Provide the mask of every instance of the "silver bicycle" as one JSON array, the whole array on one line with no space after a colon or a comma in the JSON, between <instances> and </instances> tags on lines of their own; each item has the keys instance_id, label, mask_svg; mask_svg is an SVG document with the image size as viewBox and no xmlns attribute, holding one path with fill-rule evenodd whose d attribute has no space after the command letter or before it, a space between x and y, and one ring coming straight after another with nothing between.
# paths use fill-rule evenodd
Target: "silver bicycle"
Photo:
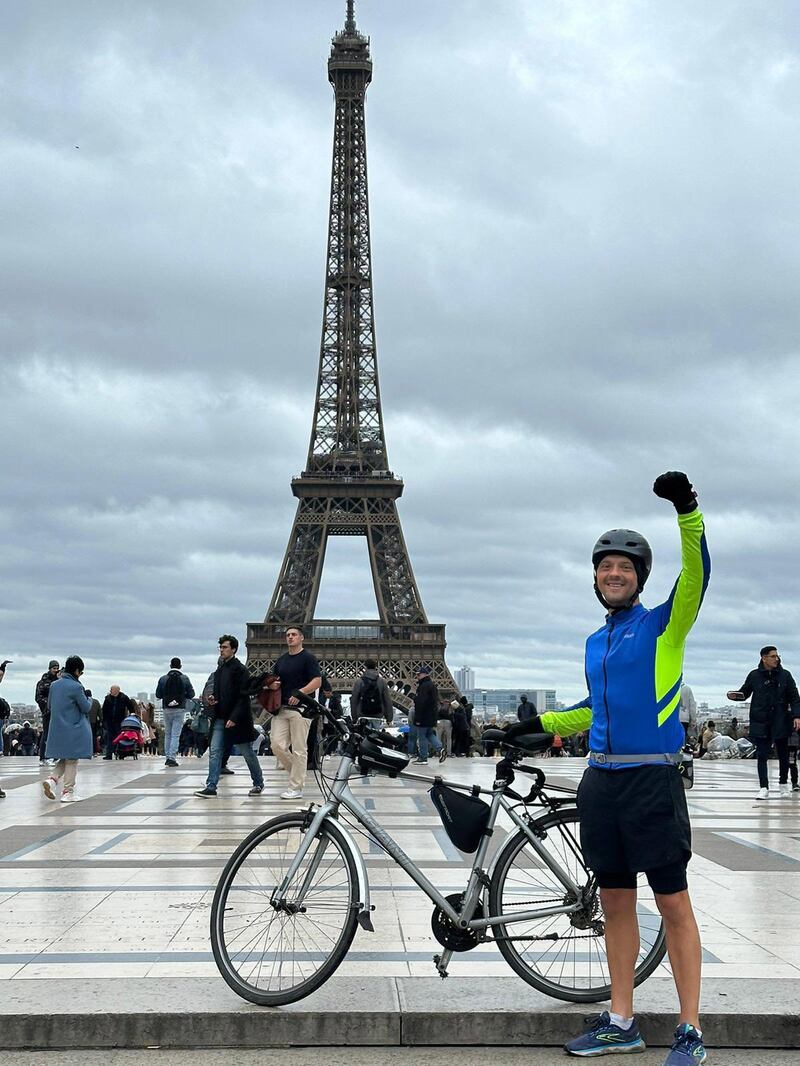
<instances>
[{"instance_id":1,"label":"silver bicycle","mask_svg":"<svg viewBox=\"0 0 800 1066\"><path fill-rule=\"evenodd\" d=\"M332 783L319 778L327 798L319 807L278 816L253 831L235 850L221 874L210 913L213 955L224 980L240 997L257 1004L275 1006L297 1001L319 988L345 959L358 927L373 932L368 870L353 834L362 830L405 871L433 903L432 931L443 950L432 958L439 974L446 978L452 955L494 941L511 968L526 982L557 999L592 1003L610 996L604 919L596 880L581 856L574 791L555 785L548 786L542 769L522 764L524 757L550 747L548 735L516 735L498 730L484 737L503 748L492 790L407 772L408 756L391 746L392 737L335 718L312 700L305 699L304 714L323 715L339 735L343 752ZM464 891L444 897L353 794L348 784L352 776L375 772L426 781L449 836L459 848L475 854ZM634 977L637 985L653 973L665 955L665 937L660 915L647 889L638 896L640 948ZM487 866L500 812L511 825ZM512 789L516 772L534 778L529 793L523 797Z\"/></svg>"}]
</instances>

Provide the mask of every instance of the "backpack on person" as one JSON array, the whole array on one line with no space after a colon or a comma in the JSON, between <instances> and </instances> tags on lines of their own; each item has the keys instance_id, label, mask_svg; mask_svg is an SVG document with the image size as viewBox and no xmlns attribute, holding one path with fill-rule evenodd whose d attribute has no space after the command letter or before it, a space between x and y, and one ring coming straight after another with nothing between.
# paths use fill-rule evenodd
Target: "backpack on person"
<instances>
[{"instance_id":1,"label":"backpack on person","mask_svg":"<svg viewBox=\"0 0 800 1066\"><path fill-rule=\"evenodd\" d=\"M167 674L164 689L163 702L164 708L169 709L183 708L186 700L183 676L178 670L172 670Z\"/></svg>"},{"instance_id":2,"label":"backpack on person","mask_svg":"<svg viewBox=\"0 0 800 1066\"><path fill-rule=\"evenodd\" d=\"M361 694L359 716L369 718L383 718L383 708L380 691L377 678L363 676L361 680Z\"/></svg>"},{"instance_id":3,"label":"backpack on person","mask_svg":"<svg viewBox=\"0 0 800 1066\"><path fill-rule=\"evenodd\" d=\"M4 720L10 717L11 709L10 711L10 706L4 698L0 697L0 720ZM0 745L0 751L2 751L2 745Z\"/></svg>"},{"instance_id":4,"label":"backpack on person","mask_svg":"<svg viewBox=\"0 0 800 1066\"><path fill-rule=\"evenodd\" d=\"M54 679L49 674L39 679L36 685L35 694L35 701L41 711L46 711L49 695L49 691Z\"/></svg>"}]
</instances>

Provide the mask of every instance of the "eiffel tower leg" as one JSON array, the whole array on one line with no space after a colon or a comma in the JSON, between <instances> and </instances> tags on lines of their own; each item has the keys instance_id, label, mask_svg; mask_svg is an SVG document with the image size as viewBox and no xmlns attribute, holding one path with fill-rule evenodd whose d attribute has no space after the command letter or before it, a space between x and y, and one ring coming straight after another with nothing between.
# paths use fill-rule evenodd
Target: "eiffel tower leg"
<instances>
[{"instance_id":1,"label":"eiffel tower leg","mask_svg":"<svg viewBox=\"0 0 800 1066\"><path fill-rule=\"evenodd\" d=\"M378 514L371 514L368 524L367 534L372 575L381 618L389 622L411 624L428 624L416 584L395 503L391 500L377 501L382 505Z\"/></svg>"},{"instance_id":2,"label":"eiffel tower leg","mask_svg":"<svg viewBox=\"0 0 800 1066\"><path fill-rule=\"evenodd\" d=\"M268 620L286 626L294 624L306 624L311 621L318 596L327 540L327 528L324 511L319 507L326 501L300 500L278 581L266 616Z\"/></svg>"}]
</instances>

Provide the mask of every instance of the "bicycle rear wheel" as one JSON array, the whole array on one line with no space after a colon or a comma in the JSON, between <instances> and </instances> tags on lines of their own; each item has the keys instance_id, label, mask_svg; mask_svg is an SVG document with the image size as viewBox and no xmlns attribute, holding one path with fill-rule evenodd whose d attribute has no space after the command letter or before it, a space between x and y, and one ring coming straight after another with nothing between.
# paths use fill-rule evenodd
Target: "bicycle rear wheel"
<instances>
[{"instance_id":1,"label":"bicycle rear wheel","mask_svg":"<svg viewBox=\"0 0 800 1066\"><path fill-rule=\"evenodd\" d=\"M584 862L579 840L577 809L571 808L544 815L530 825L539 843L580 889L583 906L577 914L563 914L493 927L500 951L513 970L525 981L550 996L572 1002L596 1002L610 996L610 979L603 931L603 914L596 880ZM489 912L492 917L510 916L521 912L575 901L535 851L526 835L519 830L506 841L495 864L489 891ZM663 959L666 948L663 924L648 885L641 887L636 901L640 930L640 949L635 972L636 986L653 973Z\"/></svg>"},{"instance_id":2,"label":"bicycle rear wheel","mask_svg":"<svg viewBox=\"0 0 800 1066\"><path fill-rule=\"evenodd\" d=\"M276 908L270 898L287 873L308 830L303 813L278 816L252 832L238 847L224 868L214 896L211 913L211 940L214 957L223 979L241 997L256 1004L277 1006L301 999L320 987L333 973L347 953L357 928L358 886L355 862L338 827L333 820L326 820L285 893L286 908Z\"/></svg>"}]
</instances>

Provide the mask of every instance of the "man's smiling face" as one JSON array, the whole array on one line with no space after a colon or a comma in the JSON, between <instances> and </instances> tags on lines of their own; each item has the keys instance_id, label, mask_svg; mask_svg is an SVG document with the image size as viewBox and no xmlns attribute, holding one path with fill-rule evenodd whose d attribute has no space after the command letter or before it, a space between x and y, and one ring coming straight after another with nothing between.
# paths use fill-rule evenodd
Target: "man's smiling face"
<instances>
[{"instance_id":1,"label":"man's smiling face","mask_svg":"<svg viewBox=\"0 0 800 1066\"><path fill-rule=\"evenodd\" d=\"M636 598L638 587L638 578L633 561L628 557L617 554L606 555L599 563L596 572L596 580L598 588L604 599L612 608L621 606Z\"/></svg>"}]
</instances>

